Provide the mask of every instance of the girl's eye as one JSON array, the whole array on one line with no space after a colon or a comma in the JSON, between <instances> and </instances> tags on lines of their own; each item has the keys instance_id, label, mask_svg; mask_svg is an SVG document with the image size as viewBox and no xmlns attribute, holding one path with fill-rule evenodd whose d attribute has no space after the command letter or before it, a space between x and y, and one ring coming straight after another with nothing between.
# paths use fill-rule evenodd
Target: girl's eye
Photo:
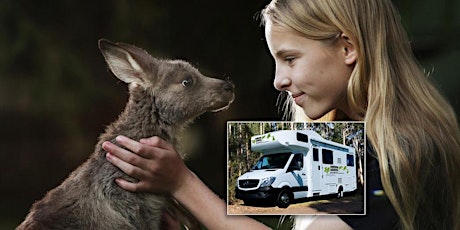
<instances>
[{"instance_id":1,"label":"girl's eye","mask_svg":"<svg viewBox=\"0 0 460 230\"><path fill-rule=\"evenodd\" d=\"M285 57L285 61L289 63L290 65L295 59L295 57L291 56L287 56L289 57Z\"/></svg>"},{"instance_id":2,"label":"girl's eye","mask_svg":"<svg viewBox=\"0 0 460 230\"><path fill-rule=\"evenodd\" d=\"M182 85L186 87L191 86L193 84L193 80L190 78L186 78L188 79L184 79L182 82Z\"/></svg>"}]
</instances>

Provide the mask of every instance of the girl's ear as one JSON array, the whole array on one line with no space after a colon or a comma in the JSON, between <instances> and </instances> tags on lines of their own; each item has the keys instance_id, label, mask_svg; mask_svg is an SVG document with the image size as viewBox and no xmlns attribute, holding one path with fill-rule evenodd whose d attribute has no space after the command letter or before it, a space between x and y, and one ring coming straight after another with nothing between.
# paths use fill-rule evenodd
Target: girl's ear
<instances>
[{"instance_id":1,"label":"girl's ear","mask_svg":"<svg viewBox=\"0 0 460 230\"><path fill-rule=\"evenodd\" d=\"M350 65L352 65L356 63L357 57L358 56L357 54L356 47L354 43L346 33L341 33L340 36L341 43L343 50L345 64Z\"/></svg>"}]
</instances>

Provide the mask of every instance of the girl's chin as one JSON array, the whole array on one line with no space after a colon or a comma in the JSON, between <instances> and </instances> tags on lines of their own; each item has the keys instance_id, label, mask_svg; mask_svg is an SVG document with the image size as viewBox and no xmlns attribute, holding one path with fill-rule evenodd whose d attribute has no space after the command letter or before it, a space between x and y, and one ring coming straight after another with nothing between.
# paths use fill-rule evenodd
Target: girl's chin
<instances>
[{"instance_id":1,"label":"girl's chin","mask_svg":"<svg viewBox=\"0 0 460 230\"><path fill-rule=\"evenodd\" d=\"M317 103L319 102L314 102L308 99L306 95L306 94L302 94L298 96L293 98L296 109L297 110L301 110L303 111L303 115L308 117L309 120L315 120L319 119L323 117L331 111L326 108L327 107L320 106L322 105Z\"/></svg>"},{"instance_id":2,"label":"girl's chin","mask_svg":"<svg viewBox=\"0 0 460 230\"><path fill-rule=\"evenodd\" d=\"M301 106L298 107L301 108L306 116L310 119L313 120L317 120L323 117L331 111L321 111L313 109L308 109L308 107L304 108Z\"/></svg>"}]
</instances>

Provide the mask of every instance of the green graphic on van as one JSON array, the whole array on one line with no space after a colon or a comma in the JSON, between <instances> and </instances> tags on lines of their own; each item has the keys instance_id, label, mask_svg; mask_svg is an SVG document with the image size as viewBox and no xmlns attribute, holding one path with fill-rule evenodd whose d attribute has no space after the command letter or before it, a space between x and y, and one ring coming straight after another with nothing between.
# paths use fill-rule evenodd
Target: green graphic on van
<instances>
[{"instance_id":1,"label":"green graphic on van","mask_svg":"<svg viewBox=\"0 0 460 230\"><path fill-rule=\"evenodd\" d=\"M256 138L252 138L252 139L251 143L254 144L260 143L262 142L275 141L275 136L270 134L269 132L268 134L264 135L262 135Z\"/></svg>"},{"instance_id":2,"label":"green graphic on van","mask_svg":"<svg viewBox=\"0 0 460 230\"><path fill-rule=\"evenodd\" d=\"M324 172L328 174L330 173L333 174L341 174L345 173L347 174L349 173L349 169L348 171L347 166L336 166L332 165L334 166L324 167Z\"/></svg>"}]
</instances>

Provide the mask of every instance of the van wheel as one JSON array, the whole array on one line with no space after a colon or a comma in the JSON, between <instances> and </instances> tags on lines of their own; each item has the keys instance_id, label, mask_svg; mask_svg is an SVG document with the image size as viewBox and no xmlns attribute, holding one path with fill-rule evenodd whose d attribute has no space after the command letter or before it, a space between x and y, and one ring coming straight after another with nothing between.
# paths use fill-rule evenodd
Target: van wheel
<instances>
[{"instance_id":1,"label":"van wheel","mask_svg":"<svg viewBox=\"0 0 460 230\"><path fill-rule=\"evenodd\" d=\"M339 189L336 195L337 199L343 198L344 194L343 189L342 187L339 187Z\"/></svg>"},{"instance_id":2,"label":"van wheel","mask_svg":"<svg viewBox=\"0 0 460 230\"><path fill-rule=\"evenodd\" d=\"M283 208L287 208L291 203L292 196L290 192L287 190L281 190L279 194L278 193L277 203L278 207Z\"/></svg>"},{"instance_id":3,"label":"van wheel","mask_svg":"<svg viewBox=\"0 0 460 230\"><path fill-rule=\"evenodd\" d=\"M243 201L246 206L255 206L256 203L255 200L250 199L247 199L243 200Z\"/></svg>"}]
</instances>

